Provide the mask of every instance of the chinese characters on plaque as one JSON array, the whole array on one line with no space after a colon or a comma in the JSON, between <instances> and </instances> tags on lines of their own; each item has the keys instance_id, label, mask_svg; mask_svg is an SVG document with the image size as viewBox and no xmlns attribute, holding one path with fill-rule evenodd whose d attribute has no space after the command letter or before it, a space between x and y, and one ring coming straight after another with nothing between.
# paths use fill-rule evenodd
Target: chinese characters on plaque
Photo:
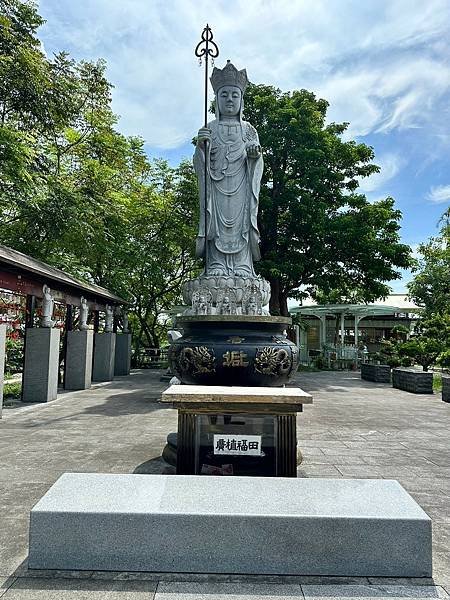
<instances>
[{"instance_id":1,"label":"chinese characters on plaque","mask_svg":"<svg viewBox=\"0 0 450 600\"><path fill-rule=\"evenodd\" d=\"M214 434L214 455L221 455L252 456L261 456L262 452L261 445L261 436L253 435L236 435Z\"/></svg>"}]
</instances>

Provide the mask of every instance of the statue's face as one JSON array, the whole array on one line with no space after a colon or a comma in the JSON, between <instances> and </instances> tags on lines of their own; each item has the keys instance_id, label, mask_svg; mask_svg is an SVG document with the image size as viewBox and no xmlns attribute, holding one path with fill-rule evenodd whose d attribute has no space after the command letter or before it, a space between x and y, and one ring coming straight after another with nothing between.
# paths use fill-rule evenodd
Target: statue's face
<instances>
[{"instance_id":1,"label":"statue's face","mask_svg":"<svg viewBox=\"0 0 450 600\"><path fill-rule=\"evenodd\" d=\"M241 105L242 94L240 89L235 86L224 86L219 89L217 97L218 103L219 113L224 116L237 116L239 113Z\"/></svg>"}]
</instances>

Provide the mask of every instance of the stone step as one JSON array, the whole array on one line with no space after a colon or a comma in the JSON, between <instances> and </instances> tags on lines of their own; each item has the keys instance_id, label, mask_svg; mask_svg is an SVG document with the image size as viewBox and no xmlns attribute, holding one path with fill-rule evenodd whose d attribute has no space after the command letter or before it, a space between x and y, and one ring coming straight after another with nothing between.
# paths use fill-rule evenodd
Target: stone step
<instances>
[{"instance_id":1,"label":"stone step","mask_svg":"<svg viewBox=\"0 0 450 600\"><path fill-rule=\"evenodd\" d=\"M296 575L422 577L431 576L431 520L396 480L354 480L141 475L77 474L69 473L62 476L31 511L29 569L46 569L210 573L234 573Z\"/></svg>"}]
</instances>

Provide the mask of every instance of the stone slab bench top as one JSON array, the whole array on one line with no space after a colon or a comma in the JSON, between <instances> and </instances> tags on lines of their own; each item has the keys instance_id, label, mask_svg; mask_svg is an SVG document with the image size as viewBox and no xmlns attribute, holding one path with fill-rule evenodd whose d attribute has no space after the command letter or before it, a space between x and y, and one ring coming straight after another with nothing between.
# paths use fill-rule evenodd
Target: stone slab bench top
<instances>
[{"instance_id":1,"label":"stone slab bench top","mask_svg":"<svg viewBox=\"0 0 450 600\"><path fill-rule=\"evenodd\" d=\"M162 393L162 401L173 403L226 403L289 404L311 404L313 400L311 395L299 388L293 387L280 388L272 387L219 386L183 385L172 385Z\"/></svg>"},{"instance_id":2,"label":"stone slab bench top","mask_svg":"<svg viewBox=\"0 0 450 600\"><path fill-rule=\"evenodd\" d=\"M430 520L428 516L396 480L358 479L300 479L253 477L230 477L183 475L157 475L77 473L64 473L34 507L30 514L57 511L61 512L126 514L133 513L149 513L165 515L258 515L334 518L374 518L412 520Z\"/></svg>"},{"instance_id":3,"label":"stone slab bench top","mask_svg":"<svg viewBox=\"0 0 450 600\"><path fill-rule=\"evenodd\" d=\"M232 573L357 576L431 577L431 520L398 482L390 480L298 479L282 478L104 474L70 473L62 476L31 511L29 569L42 569L208 573Z\"/></svg>"}]
</instances>

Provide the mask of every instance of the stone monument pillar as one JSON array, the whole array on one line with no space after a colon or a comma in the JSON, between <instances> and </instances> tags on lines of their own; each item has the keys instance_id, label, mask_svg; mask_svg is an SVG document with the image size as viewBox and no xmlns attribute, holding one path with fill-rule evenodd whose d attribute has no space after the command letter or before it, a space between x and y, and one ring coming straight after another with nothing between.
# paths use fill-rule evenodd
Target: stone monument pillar
<instances>
[{"instance_id":1,"label":"stone monument pillar","mask_svg":"<svg viewBox=\"0 0 450 600\"><path fill-rule=\"evenodd\" d=\"M93 350L93 344L94 332L91 330L80 331L80 330L67 331L66 366L64 388L70 390L79 390L91 388L92 372Z\"/></svg>"},{"instance_id":2,"label":"stone monument pillar","mask_svg":"<svg viewBox=\"0 0 450 600\"><path fill-rule=\"evenodd\" d=\"M59 354L60 342L60 330L53 328L54 323L52 319L54 303L50 288L45 284L43 288L42 311L40 319L40 326L36 328L27 328L25 335L25 353L22 392L22 402L46 402L56 399L58 387Z\"/></svg>"},{"instance_id":3,"label":"stone monument pillar","mask_svg":"<svg viewBox=\"0 0 450 600\"><path fill-rule=\"evenodd\" d=\"M48 402L57 398L58 383L60 330L53 328L42 328L28 328L26 332L24 369L23 375L22 402Z\"/></svg>"},{"instance_id":4,"label":"stone monument pillar","mask_svg":"<svg viewBox=\"0 0 450 600\"><path fill-rule=\"evenodd\" d=\"M115 359L114 366L114 376L124 376L130 374L131 358L131 333L116 333Z\"/></svg>"},{"instance_id":5,"label":"stone monument pillar","mask_svg":"<svg viewBox=\"0 0 450 600\"><path fill-rule=\"evenodd\" d=\"M299 329L299 359L301 363L308 363L309 356L308 355L308 343L307 332L304 328Z\"/></svg>"},{"instance_id":6,"label":"stone monument pillar","mask_svg":"<svg viewBox=\"0 0 450 600\"><path fill-rule=\"evenodd\" d=\"M70 390L79 390L91 388L92 372L94 333L87 324L88 311L89 309L86 299L82 297L80 304L80 311L78 329L67 332L67 343L65 363L65 373L64 388Z\"/></svg>"},{"instance_id":7,"label":"stone monument pillar","mask_svg":"<svg viewBox=\"0 0 450 600\"><path fill-rule=\"evenodd\" d=\"M112 332L113 326L113 311L111 306L107 305L105 310L106 314L104 332L99 332L94 334L94 345L93 360L92 381L97 382L102 382L111 381L114 376L115 355L116 341L116 333Z\"/></svg>"},{"instance_id":8,"label":"stone monument pillar","mask_svg":"<svg viewBox=\"0 0 450 600\"><path fill-rule=\"evenodd\" d=\"M6 332L7 324L0 324L0 420L2 417L3 391L4 377L5 351L6 336Z\"/></svg>"},{"instance_id":9,"label":"stone monument pillar","mask_svg":"<svg viewBox=\"0 0 450 600\"><path fill-rule=\"evenodd\" d=\"M114 369L114 376L124 376L130 374L131 358L131 334L128 330L128 315L124 309L122 312L122 332L116 334L115 360Z\"/></svg>"}]
</instances>

